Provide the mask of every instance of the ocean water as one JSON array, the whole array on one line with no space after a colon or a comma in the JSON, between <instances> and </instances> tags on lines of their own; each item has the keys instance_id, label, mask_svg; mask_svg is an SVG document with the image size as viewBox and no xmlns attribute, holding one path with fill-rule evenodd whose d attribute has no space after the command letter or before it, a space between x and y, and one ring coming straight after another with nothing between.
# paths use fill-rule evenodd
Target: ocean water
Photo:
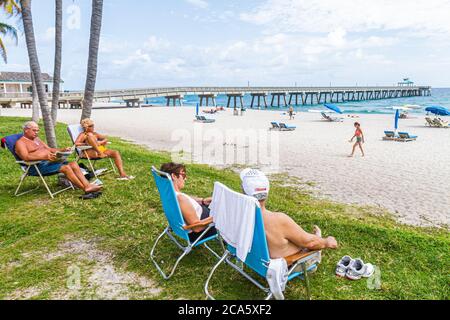
<instances>
[{"instance_id":1,"label":"ocean water","mask_svg":"<svg viewBox=\"0 0 450 320\"><path fill-rule=\"evenodd\" d=\"M394 112L392 109L393 106L402 106L407 104L412 105L418 105L424 108L418 110L411 110L410 113L424 114L425 113L424 109L429 106L434 105L438 105L446 107L450 109L450 89L437 88L432 90L432 95L427 97L417 97L393 99L366 101L355 101L337 104L344 112L349 114L354 113L385 114L390 114ZM183 103L185 107L193 107L200 102L198 96L194 95L189 95L184 97ZM311 109L319 109L323 108L323 105L314 104L310 105L293 106L297 112L306 112ZM149 98L145 100L145 104L162 105L166 105L166 99L162 97L160 98ZM219 95L216 100L218 106L222 106L226 107L227 103L227 97L224 95ZM252 98L249 94L244 97L244 103L245 107L250 108ZM289 108L281 107L281 108L269 106L268 110L286 110ZM267 102L270 106L271 96L267 96ZM261 110L267 110L263 107L262 106ZM232 99L232 106L234 102Z\"/></svg>"}]
</instances>

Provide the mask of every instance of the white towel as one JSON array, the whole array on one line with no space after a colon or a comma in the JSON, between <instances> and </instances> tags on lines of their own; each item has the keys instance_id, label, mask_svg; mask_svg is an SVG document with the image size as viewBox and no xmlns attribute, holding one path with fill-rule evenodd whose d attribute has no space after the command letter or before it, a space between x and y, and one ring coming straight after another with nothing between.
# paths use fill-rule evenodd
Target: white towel
<instances>
[{"instance_id":1,"label":"white towel","mask_svg":"<svg viewBox=\"0 0 450 320\"><path fill-rule=\"evenodd\" d=\"M214 188L213 199L210 206L211 212L216 228L220 233L223 239L237 250L237 256L241 261L245 262L248 254L250 252L253 241L254 228L255 224L255 214L256 206L260 206L256 199L236 192L216 181Z\"/></svg>"},{"instance_id":2,"label":"white towel","mask_svg":"<svg viewBox=\"0 0 450 320\"><path fill-rule=\"evenodd\" d=\"M268 282L271 292L274 296L276 300L284 300L284 296L283 292L285 291L288 278L288 268L287 263L285 259L272 259L270 262L267 273L266 278Z\"/></svg>"}]
</instances>

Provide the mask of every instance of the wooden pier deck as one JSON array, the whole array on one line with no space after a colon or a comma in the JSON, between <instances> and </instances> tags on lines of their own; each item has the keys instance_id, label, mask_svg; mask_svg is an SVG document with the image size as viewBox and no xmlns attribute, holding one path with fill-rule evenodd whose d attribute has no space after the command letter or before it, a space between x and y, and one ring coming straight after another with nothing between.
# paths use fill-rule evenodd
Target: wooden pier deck
<instances>
[{"instance_id":1,"label":"wooden pier deck","mask_svg":"<svg viewBox=\"0 0 450 320\"><path fill-rule=\"evenodd\" d=\"M154 88L111 90L99 90L95 92L94 100L109 101L116 99L122 100L129 105L142 101L147 98L165 97L168 102L177 100L181 102L180 98L189 95L197 95L201 98L212 97L211 101L215 102L216 95L226 95L229 100L228 106L232 106L231 99L235 101L234 105L236 108L236 97L247 95L253 96L251 108L267 107L266 97L272 95L272 106L278 107L290 105L295 102L296 105L348 102L412 97L431 96L431 86L392 86L390 87L188 87ZM2 107L10 107L16 104L29 105L32 100L31 93L11 94L0 94L0 103ZM60 101L62 107L81 107L83 98L83 91L61 92ZM49 102L52 94L49 94ZM243 104L239 97L238 101Z\"/></svg>"}]
</instances>

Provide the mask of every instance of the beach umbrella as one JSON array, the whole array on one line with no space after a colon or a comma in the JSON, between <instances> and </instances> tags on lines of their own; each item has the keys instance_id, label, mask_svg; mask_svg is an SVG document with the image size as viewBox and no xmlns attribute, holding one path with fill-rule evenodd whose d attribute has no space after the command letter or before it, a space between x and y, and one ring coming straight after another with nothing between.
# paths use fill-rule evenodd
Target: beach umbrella
<instances>
[{"instance_id":1,"label":"beach umbrella","mask_svg":"<svg viewBox=\"0 0 450 320\"><path fill-rule=\"evenodd\" d=\"M395 119L395 131L397 132L399 127L400 111L400 109L398 109L396 110Z\"/></svg>"},{"instance_id":2,"label":"beach umbrella","mask_svg":"<svg viewBox=\"0 0 450 320\"><path fill-rule=\"evenodd\" d=\"M441 106L430 106L432 107L428 107L424 110L430 113L432 113L438 116L450 116L450 111L447 109Z\"/></svg>"},{"instance_id":3,"label":"beach umbrella","mask_svg":"<svg viewBox=\"0 0 450 320\"><path fill-rule=\"evenodd\" d=\"M329 109L339 114L343 114L342 110L337 106L332 104L325 104L324 106Z\"/></svg>"},{"instance_id":4,"label":"beach umbrella","mask_svg":"<svg viewBox=\"0 0 450 320\"><path fill-rule=\"evenodd\" d=\"M199 105L197 102L196 109L196 116L199 116Z\"/></svg>"}]
</instances>

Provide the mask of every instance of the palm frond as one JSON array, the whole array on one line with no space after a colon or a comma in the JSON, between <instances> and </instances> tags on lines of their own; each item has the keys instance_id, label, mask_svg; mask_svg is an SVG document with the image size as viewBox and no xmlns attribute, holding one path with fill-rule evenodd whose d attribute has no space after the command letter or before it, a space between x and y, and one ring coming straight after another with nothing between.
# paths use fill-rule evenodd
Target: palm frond
<instances>
[{"instance_id":1,"label":"palm frond","mask_svg":"<svg viewBox=\"0 0 450 320\"><path fill-rule=\"evenodd\" d=\"M3 59L6 64L8 63L7 60L7 51L2 39L0 37L0 55L1 55Z\"/></svg>"},{"instance_id":2,"label":"palm frond","mask_svg":"<svg viewBox=\"0 0 450 320\"><path fill-rule=\"evenodd\" d=\"M1 34L5 36L11 36L14 41L15 39L16 45L18 41L17 31L14 27L8 24L1 22L0 23L0 34Z\"/></svg>"},{"instance_id":3,"label":"palm frond","mask_svg":"<svg viewBox=\"0 0 450 320\"><path fill-rule=\"evenodd\" d=\"M0 7L3 7L4 11L9 15L17 15L21 13L21 8L19 4L21 2L14 0L0 0Z\"/></svg>"}]
</instances>

